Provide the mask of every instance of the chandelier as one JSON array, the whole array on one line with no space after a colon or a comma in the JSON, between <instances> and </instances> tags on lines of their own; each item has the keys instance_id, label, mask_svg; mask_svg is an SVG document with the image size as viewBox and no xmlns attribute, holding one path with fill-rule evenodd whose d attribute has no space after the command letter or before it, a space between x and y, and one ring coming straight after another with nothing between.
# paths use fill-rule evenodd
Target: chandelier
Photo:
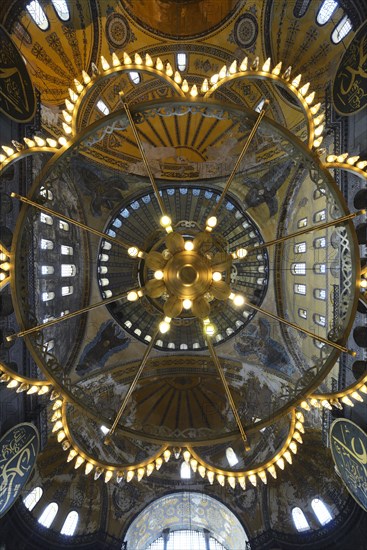
<instances>
[{"instance_id":1,"label":"chandelier","mask_svg":"<svg viewBox=\"0 0 367 550\"><path fill-rule=\"evenodd\" d=\"M1 288L10 283L15 302L20 332L6 337L9 342L24 338L39 368L38 377L30 379L20 375L2 363L0 380L15 391L50 395L52 431L76 469L83 466L86 475L93 471L95 480L103 474L105 482L138 479L149 476L171 458L182 457L192 470L210 482L246 487L246 481L267 483L268 473L273 477L289 463L303 440L305 410L350 406L367 392L367 375L341 392L320 391L320 387L341 353L356 354L345 346L360 294L365 299L367 269L360 271L353 219L366 211L348 213L329 169L338 168L366 178L367 162L347 154L326 156L322 146L325 117L308 83L280 63L272 67L270 58L261 65L259 58L235 61L201 83L190 83L168 63L137 53L132 57L125 52L121 58L114 53L110 63L102 56L99 68L93 64L93 75L84 71L65 101L62 137L35 136L2 147L0 171L30 154L52 155L27 198L12 192L12 197L24 203L17 227L12 251L0 248ZM347 243L345 249L346 265L351 266L345 292L346 302L340 324L325 334L296 321L280 307L263 308L270 271L281 288L283 248L304 237L329 228L336 229L339 237ZM291 229L284 223L284 230L271 239L264 238L254 221L234 198L240 186L236 178L246 167L248 153L261 128L270 128L292 162L293 177L306 168L314 178L315 190L324 195L332 215L330 219ZM102 300L92 299L74 311L41 321L39 309L23 291L28 276L24 250L33 248L28 233L40 213L75 229L82 246L88 247L84 240L87 233L97 250L97 281ZM316 364L303 370L303 374L295 384L289 384L268 414L254 407L248 416L240 397L242 389L235 386L236 366L233 357L220 357L216 350L242 332L259 314L308 339L313 339L322 351ZM101 308L107 308L116 322L145 348L139 361L131 357L127 369L121 369L123 393L113 415L100 414L87 391L94 391L103 378L86 385L70 382L59 359L49 348L44 334L52 327L61 327ZM105 229L86 224L71 207L64 212L48 207L53 191L44 182L60 178L63 167L72 164L77 153L90 160L98 159L98 144L118 131L138 149L151 189L142 191L127 199L111 217ZM215 120L228 126L237 124L244 135L240 153L226 176L208 187L197 181L197 176L174 174L171 180L158 182L140 129L153 116L162 120L186 116ZM135 427L128 407L149 365L156 378L165 377L165 364L175 371L196 368L200 361L202 384L216 372L234 422L229 426L220 426L215 434L194 429L197 420L188 412L188 425L181 433L157 428L150 433L141 418ZM262 80L276 90L282 88L296 101L304 116L305 140L266 116L268 100L256 111L219 101L216 96L228 83L244 80ZM119 92L120 108L99 118L86 127L81 126L82 116L104 83L120 75L136 71L163 82L172 93L167 101L131 105L123 91ZM218 451L234 441L243 456L244 468L226 467L204 451L210 446ZM250 454L258 444L262 431L274 425L281 442L260 461ZM85 415L89 436L96 441L101 423L106 427L102 447L94 444L90 450L77 439L76 420ZM143 458L132 463L124 459L126 441L147 441ZM188 203L183 212L193 212L191 219L180 219L179 200ZM77 325L70 325L71 334Z\"/></svg>"}]
</instances>

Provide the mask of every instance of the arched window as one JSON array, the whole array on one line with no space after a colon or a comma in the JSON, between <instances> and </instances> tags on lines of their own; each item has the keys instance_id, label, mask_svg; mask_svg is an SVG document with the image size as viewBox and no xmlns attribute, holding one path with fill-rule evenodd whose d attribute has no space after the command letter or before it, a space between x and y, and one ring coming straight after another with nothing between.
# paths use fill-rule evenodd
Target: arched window
<instances>
[{"instance_id":1,"label":"arched window","mask_svg":"<svg viewBox=\"0 0 367 550\"><path fill-rule=\"evenodd\" d=\"M73 264L61 264L61 276L64 277L74 277L76 273L76 266Z\"/></svg>"},{"instance_id":2,"label":"arched window","mask_svg":"<svg viewBox=\"0 0 367 550\"><path fill-rule=\"evenodd\" d=\"M69 225L66 221L60 220L59 221L59 228L64 231L69 231Z\"/></svg>"},{"instance_id":3,"label":"arched window","mask_svg":"<svg viewBox=\"0 0 367 550\"><path fill-rule=\"evenodd\" d=\"M301 219L300 219L297 224L298 228L306 227L308 223L308 218L306 217Z\"/></svg>"},{"instance_id":4,"label":"arched window","mask_svg":"<svg viewBox=\"0 0 367 550\"><path fill-rule=\"evenodd\" d=\"M49 275L54 273L54 267L52 266L46 265L42 265L41 268L41 274L44 275Z\"/></svg>"},{"instance_id":5,"label":"arched window","mask_svg":"<svg viewBox=\"0 0 367 550\"><path fill-rule=\"evenodd\" d=\"M51 1L56 12L59 18L63 21L68 21L70 18L70 14L68 6L66 0L51 0Z\"/></svg>"},{"instance_id":6,"label":"arched window","mask_svg":"<svg viewBox=\"0 0 367 550\"><path fill-rule=\"evenodd\" d=\"M317 518L321 525L325 525L326 524L332 520L332 517L330 513L322 500L318 498L314 498L311 503L312 508Z\"/></svg>"},{"instance_id":7,"label":"arched window","mask_svg":"<svg viewBox=\"0 0 367 550\"><path fill-rule=\"evenodd\" d=\"M305 295L306 293L306 285L302 284L295 284L294 287L294 293L297 294Z\"/></svg>"},{"instance_id":8,"label":"arched window","mask_svg":"<svg viewBox=\"0 0 367 550\"><path fill-rule=\"evenodd\" d=\"M106 104L103 100L99 100L96 105L97 109L104 115L108 115L110 112L110 110Z\"/></svg>"},{"instance_id":9,"label":"arched window","mask_svg":"<svg viewBox=\"0 0 367 550\"><path fill-rule=\"evenodd\" d=\"M317 14L316 20L319 25L321 26L326 24L331 18L338 6L338 2L335 0L324 0Z\"/></svg>"},{"instance_id":10,"label":"arched window","mask_svg":"<svg viewBox=\"0 0 367 550\"><path fill-rule=\"evenodd\" d=\"M73 255L73 247L65 245L61 245L61 254L64 255Z\"/></svg>"},{"instance_id":11,"label":"arched window","mask_svg":"<svg viewBox=\"0 0 367 550\"><path fill-rule=\"evenodd\" d=\"M291 266L291 271L293 275L305 275L306 273L306 263L302 262L304 263L293 263Z\"/></svg>"},{"instance_id":12,"label":"arched window","mask_svg":"<svg viewBox=\"0 0 367 550\"><path fill-rule=\"evenodd\" d=\"M326 319L324 316L317 313L316 312L313 316L313 319L316 324L320 326L326 326Z\"/></svg>"},{"instance_id":13,"label":"arched window","mask_svg":"<svg viewBox=\"0 0 367 550\"><path fill-rule=\"evenodd\" d=\"M314 243L314 248L325 248L326 246L326 238L324 237L320 237L315 239L313 245Z\"/></svg>"},{"instance_id":14,"label":"arched window","mask_svg":"<svg viewBox=\"0 0 367 550\"><path fill-rule=\"evenodd\" d=\"M302 308L299 308L298 310L298 314L300 318L307 319L307 310Z\"/></svg>"},{"instance_id":15,"label":"arched window","mask_svg":"<svg viewBox=\"0 0 367 550\"><path fill-rule=\"evenodd\" d=\"M300 18L304 16L310 4L310 0L296 0L295 6L293 12L294 17Z\"/></svg>"},{"instance_id":16,"label":"arched window","mask_svg":"<svg viewBox=\"0 0 367 550\"><path fill-rule=\"evenodd\" d=\"M66 518L60 533L63 535L72 536L74 533L76 529L79 517L78 513L75 511L71 511Z\"/></svg>"},{"instance_id":17,"label":"arched window","mask_svg":"<svg viewBox=\"0 0 367 550\"><path fill-rule=\"evenodd\" d=\"M315 288L313 293L315 298L319 300L326 300L326 289Z\"/></svg>"},{"instance_id":18,"label":"arched window","mask_svg":"<svg viewBox=\"0 0 367 550\"><path fill-rule=\"evenodd\" d=\"M294 246L294 251L296 254L301 253L305 253L307 249L306 242L303 241L303 242L296 243Z\"/></svg>"},{"instance_id":19,"label":"arched window","mask_svg":"<svg viewBox=\"0 0 367 550\"><path fill-rule=\"evenodd\" d=\"M319 211L314 213L313 219L315 223L319 222L327 220L326 219L326 211L327 210L323 209Z\"/></svg>"},{"instance_id":20,"label":"arched window","mask_svg":"<svg viewBox=\"0 0 367 550\"><path fill-rule=\"evenodd\" d=\"M54 244L51 240L45 239L41 239L40 244L40 248L43 250L51 250L54 248Z\"/></svg>"},{"instance_id":21,"label":"arched window","mask_svg":"<svg viewBox=\"0 0 367 550\"><path fill-rule=\"evenodd\" d=\"M317 263L313 265L313 270L315 274L325 274L326 272L326 264L322 263Z\"/></svg>"},{"instance_id":22,"label":"arched window","mask_svg":"<svg viewBox=\"0 0 367 550\"><path fill-rule=\"evenodd\" d=\"M177 67L179 71L185 71L187 67L187 54L183 52L179 52L176 56L176 61Z\"/></svg>"},{"instance_id":23,"label":"arched window","mask_svg":"<svg viewBox=\"0 0 367 550\"><path fill-rule=\"evenodd\" d=\"M331 39L334 44L337 44L343 40L349 33L352 29L352 24L348 16L344 16L339 22L334 29L331 35Z\"/></svg>"},{"instance_id":24,"label":"arched window","mask_svg":"<svg viewBox=\"0 0 367 550\"><path fill-rule=\"evenodd\" d=\"M309 523L308 522L303 512L299 507L296 507L292 509L292 518L296 528L299 532L305 531L310 529Z\"/></svg>"},{"instance_id":25,"label":"arched window","mask_svg":"<svg viewBox=\"0 0 367 550\"><path fill-rule=\"evenodd\" d=\"M134 71L130 71L132 72L129 72L129 77L132 83L136 85L140 83L141 81L141 76L138 72Z\"/></svg>"},{"instance_id":26,"label":"arched window","mask_svg":"<svg viewBox=\"0 0 367 550\"><path fill-rule=\"evenodd\" d=\"M190 479L191 477L191 469L189 464L185 462L183 462L180 469L180 475L181 479Z\"/></svg>"},{"instance_id":27,"label":"arched window","mask_svg":"<svg viewBox=\"0 0 367 550\"><path fill-rule=\"evenodd\" d=\"M228 462L231 467L235 466L238 462L238 459L236 454L232 448L230 447L226 449L226 457Z\"/></svg>"},{"instance_id":28,"label":"arched window","mask_svg":"<svg viewBox=\"0 0 367 550\"><path fill-rule=\"evenodd\" d=\"M45 508L42 514L38 520L38 522L44 526L45 527L49 528L54 520L58 510L58 505L54 502L52 502Z\"/></svg>"},{"instance_id":29,"label":"arched window","mask_svg":"<svg viewBox=\"0 0 367 550\"><path fill-rule=\"evenodd\" d=\"M63 286L61 289L61 295L64 296L71 295L73 292L73 286L71 285L67 286Z\"/></svg>"},{"instance_id":30,"label":"arched window","mask_svg":"<svg viewBox=\"0 0 367 550\"><path fill-rule=\"evenodd\" d=\"M33 488L31 492L29 492L27 496L23 498L23 503L29 511L33 510L33 509L36 505L42 496L43 492L42 488L38 486L38 487Z\"/></svg>"},{"instance_id":31,"label":"arched window","mask_svg":"<svg viewBox=\"0 0 367 550\"><path fill-rule=\"evenodd\" d=\"M40 29L44 31L49 28L49 22L45 13L40 4L38 0L32 0L26 7L26 8L30 15L33 20Z\"/></svg>"},{"instance_id":32,"label":"arched window","mask_svg":"<svg viewBox=\"0 0 367 550\"><path fill-rule=\"evenodd\" d=\"M53 221L52 217L42 212L41 211L40 218L41 223L43 223L49 225L53 225Z\"/></svg>"},{"instance_id":33,"label":"arched window","mask_svg":"<svg viewBox=\"0 0 367 550\"><path fill-rule=\"evenodd\" d=\"M55 296L55 293L53 292L43 292L42 295L42 301L44 301L44 302L53 300Z\"/></svg>"}]
</instances>

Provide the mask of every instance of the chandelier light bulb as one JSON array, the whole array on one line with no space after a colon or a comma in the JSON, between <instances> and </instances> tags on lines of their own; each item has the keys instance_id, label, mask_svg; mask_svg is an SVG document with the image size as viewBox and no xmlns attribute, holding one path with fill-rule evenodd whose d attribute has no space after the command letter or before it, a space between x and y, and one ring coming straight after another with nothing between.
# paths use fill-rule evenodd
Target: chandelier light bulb
<instances>
[{"instance_id":1,"label":"chandelier light bulb","mask_svg":"<svg viewBox=\"0 0 367 550\"><path fill-rule=\"evenodd\" d=\"M209 324L205 324L204 328L206 335L210 337L215 335L215 326L211 323L207 323Z\"/></svg>"},{"instance_id":2,"label":"chandelier light bulb","mask_svg":"<svg viewBox=\"0 0 367 550\"><path fill-rule=\"evenodd\" d=\"M240 248L236 250L236 254L237 258L238 258L242 259L246 257L248 253L246 249L244 248Z\"/></svg>"},{"instance_id":3,"label":"chandelier light bulb","mask_svg":"<svg viewBox=\"0 0 367 550\"><path fill-rule=\"evenodd\" d=\"M192 241L185 241L184 247L186 251L192 251L194 249L194 245Z\"/></svg>"},{"instance_id":4,"label":"chandelier light bulb","mask_svg":"<svg viewBox=\"0 0 367 550\"><path fill-rule=\"evenodd\" d=\"M360 287L365 289L366 287L367 289L367 281L366 279L362 279L360 283Z\"/></svg>"},{"instance_id":5,"label":"chandelier light bulb","mask_svg":"<svg viewBox=\"0 0 367 550\"><path fill-rule=\"evenodd\" d=\"M163 321L159 323L159 329L162 334L164 334L168 332L170 328L170 323L166 321Z\"/></svg>"},{"instance_id":6,"label":"chandelier light bulb","mask_svg":"<svg viewBox=\"0 0 367 550\"><path fill-rule=\"evenodd\" d=\"M158 270L154 272L154 278L158 280L162 280L164 276L164 275L163 271L159 270Z\"/></svg>"},{"instance_id":7,"label":"chandelier light bulb","mask_svg":"<svg viewBox=\"0 0 367 550\"><path fill-rule=\"evenodd\" d=\"M192 306L192 301L189 299L184 299L182 303L183 307L185 310L189 310Z\"/></svg>"},{"instance_id":8,"label":"chandelier light bulb","mask_svg":"<svg viewBox=\"0 0 367 550\"><path fill-rule=\"evenodd\" d=\"M127 300L132 302L137 300L138 298L139 297L137 292L135 291L130 291L127 295Z\"/></svg>"},{"instance_id":9,"label":"chandelier light bulb","mask_svg":"<svg viewBox=\"0 0 367 550\"><path fill-rule=\"evenodd\" d=\"M239 295L235 295L233 299L233 302L235 306L239 307L243 306L245 302L245 298L242 295L238 294Z\"/></svg>"},{"instance_id":10,"label":"chandelier light bulb","mask_svg":"<svg viewBox=\"0 0 367 550\"><path fill-rule=\"evenodd\" d=\"M136 258L138 256L139 250L138 248L133 246L133 247L128 248L128 255L133 258Z\"/></svg>"},{"instance_id":11,"label":"chandelier light bulb","mask_svg":"<svg viewBox=\"0 0 367 550\"><path fill-rule=\"evenodd\" d=\"M160 219L160 224L163 228L167 228L167 227L171 226L172 221L170 217L167 215L163 215Z\"/></svg>"},{"instance_id":12,"label":"chandelier light bulb","mask_svg":"<svg viewBox=\"0 0 367 550\"><path fill-rule=\"evenodd\" d=\"M206 229L210 231L217 225L217 221L218 221L216 216L212 216L208 218L206 222Z\"/></svg>"},{"instance_id":13,"label":"chandelier light bulb","mask_svg":"<svg viewBox=\"0 0 367 550\"><path fill-rule=\"evenodd\" d=\"M213 281L216 282L221 281L222 277L222 274L220 272L216 271L217 272L213 272L212 277Z\"/></svg>"}]
</instances>

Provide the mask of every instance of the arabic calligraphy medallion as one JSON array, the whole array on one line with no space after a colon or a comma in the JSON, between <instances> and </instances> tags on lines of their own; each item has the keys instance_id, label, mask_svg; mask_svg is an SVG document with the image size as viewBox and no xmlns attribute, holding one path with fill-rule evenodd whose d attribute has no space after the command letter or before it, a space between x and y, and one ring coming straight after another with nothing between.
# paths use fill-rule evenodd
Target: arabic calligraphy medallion
<instances>
[{"instance_id":1,"label":"arabic calligraphy medallion","mask_svg":"<svg viewBox=\"0 0 367 550\"><path fill-rule=\"evenodd\" d=\"M330 430L330 445L333 458L341 478L350 494L363 509L367 512L367 434L357 425L346 419L337 419L332 424Z\"/></svg>"},{"instance_id":2,"label":"arabic calligraphy medallion","mask_svg":"<svg viewBox=\"0 0 367 550\"><path fill-rule=\"evenodd\" d=\"M26 484L33 469L39 450L39 437L38 432L34 425L29 423L23 423L17 425L7 432L0 440L0 519L8 511L15 502L20 492Z\"/></svg>"}]
</instances>

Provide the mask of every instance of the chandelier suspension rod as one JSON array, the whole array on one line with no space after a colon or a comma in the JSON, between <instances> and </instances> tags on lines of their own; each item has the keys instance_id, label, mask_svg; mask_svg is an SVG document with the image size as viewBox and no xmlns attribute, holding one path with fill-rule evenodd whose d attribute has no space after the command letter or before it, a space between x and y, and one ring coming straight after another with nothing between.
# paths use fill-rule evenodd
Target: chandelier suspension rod
<instances>
[{"instance_id":1,"label":"chandelier suspension rod","mask_svg":"<svg viewBox=\"0 0 367 550\"><path fill-rule=\"evenodd\" d=\"M250 307L263 314L275 320L299 331L315 339L336 349L342 352L348 353L352 356L356 356L356 352L334 342L328 340L322 337L317 335L312 332L293 323L270 312L259 307L251 303L245 303Z\"/></svg>"},{"instance_id":2,"label":"chandelier suspension rod","mask_svg":"<svg viewBox=\"0 0 367 550\"><path fill-rule=\"evenodd\" d=\"M39 210L48 214L59 218L67 222L84 230L120 246L128 250L129 248L133 246L117 238L111 236L96 229L90 227L61 213L54 211L51 209L16 193L12 192L10 196L19 200L24 203L34 207Z\"/></svg>"},{"instance_id":3,"label":"chandelier suspension rod","mask_svg":"<svg viewBox=\"0 0 367 550\"><path fill-rule=\"evenodd\" d=\"M141 362L138 370L135 375L133 380L124 398L120 408L113 423L109 432L103 442L107 445L111 443L111 437L115 431L118 423L136 386L148 359L150 353L154 345L157 336L159 331L158 327L152 336L151 341L146 349Z\"/></svg>"},{"instance_id":4,"label":"chandelier suspension rod","mask_svg":"<svg viewBox=\"0 0 367 550\"><path fill-rule=\"evenodd\" d=\"M247 249L248 254L258 250L266 247L284 242L288 240L311 232L315 230L325 229L339 224L346 221L351 220L361 215L366 214L366 210L362 210L355 212L325 223L317 225L312 226L290 234L272 240L258 245L251 248Z\"/></svg>"},{"instance_id":5,"label":"chandelier suspension rod","mask_svg":"<svg viewBox=\"0 0 367 550\"><path fill-rule=\"evenodd\" d=\"M52 326L90 311L99 307L107 305L121 299L126 298L128 292L123 293L96 303L70 313L66 314L63 316L49 321L17 333L7 336L6 339L9 342L17 338L26 336L33 333L38 332Z\"/></svg>"},{"instance_id":6,"label":"chandelier suspension rod","mask_svg":"<svg viewBox=\"0 0 367 550\"><path fill-rule=\"evenodd\" d=\"M221 195L212 212L211 216L215 216L219 209L226 195L233 180L247 150L253 139L270 103L269 100L265 100L264 104L255 123L255 124L250 133L236 162L223 190Z\"/></svg>"},{"instance_id":7,"label":"chandelier suspension rod","mask_svg":"<svg viewBox=\"0 0 367 550\"><path fill-rule=\"evenodd\" d=\"M216 353L211 341L209 337L206 339L207 343L210 354L217 369L218 373L220 377L226 393L227 398L229 402L238 427L245 447L246 452L250 450L250 446L239 415L236 406L226 379L219 359Z\"/></svg>"},{"instance_id":8,"label":"chandelier suspension rod","mask_svg":"<svg viewBox=\"0 0 367 550\"><path fill-rule=\"evenodd\" d=\"M141 139L138 131L134 121L128 104L124 98L124 94L121 90L119 93L125 111L128 119L136 141L138 147L143 161L151 183L153 189L158 203L161 211L162 215L166 215L166 210L162 199L159 193L157 185L147 159Z\"/></svg>"}]
</instances>

